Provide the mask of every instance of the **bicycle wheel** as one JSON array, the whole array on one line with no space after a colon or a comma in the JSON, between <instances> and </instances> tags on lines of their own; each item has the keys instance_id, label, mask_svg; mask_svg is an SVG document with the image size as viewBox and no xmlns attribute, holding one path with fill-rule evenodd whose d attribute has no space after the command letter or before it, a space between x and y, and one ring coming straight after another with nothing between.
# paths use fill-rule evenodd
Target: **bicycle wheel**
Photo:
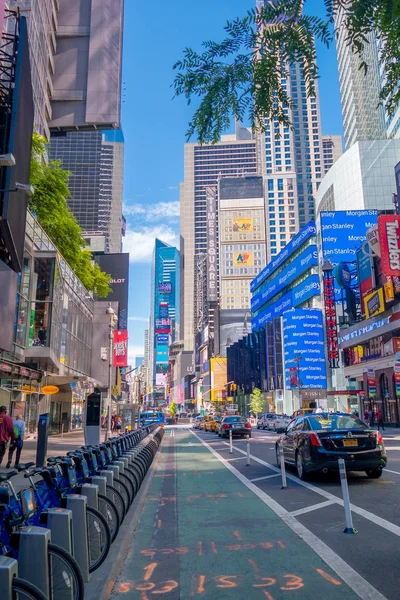
<instances>
[{"instance_id":1,"label":"bicycle wheel","mask_svg":"<svg viewBox=\"0 0 400 600\"><path fill-rule=\"evenodd\" d=\"M125 512L126 513L130 506L130 498L129 491L124 482L123 482L118 478L114 477L113 481L113 485L119 492L123 498L126 507Z\"/></svg>"},{"instance_id":2,"label":"bicycle wheel","mask_svg":"<svg viewBox=\"0 0 400 600\"><path fill-rule=\"evenodd\" d=\"M91 573L97 569L104 561L109 553L111 542L111 533L107 521L99 511L88 507L86 512L87 520L88 551L89 557L89 572Z\"/></svg>"},{"instance_id":3,"label":"bicycle wheel","mask_svg":"<svg viewBox=\"0 0 400 600\"><path fill-rule=\"evenodd\" d=\"M49 543L48 548L49 578L50 600L84 600L84 582L80 567L74 557L69 554L65 549L53 543Z\"/></svg>"},{"instance_id":4,"label":"bicycle wheel","mask_svg":"<svg viewBox=\"0 0 400 600\"><path fill-rule=\"evenodd\" d=\"M12 600L47 600L46 596L43 594L41 590L31 583L18 577L14 577L12 584Z\"/></svg>"},{"instance_id":5,"label":"bicycle wheel","mask_svg":"<svg viewBox=\"0 0 400 600\"><path fill-rule=\"evenodd\" d=\"M132 504L133 500L135 496L135 492L134 487L128 476L124 473L120 473L119 476L120 481L123 482L128 490L129 496L129 505Z\"/></svg>"},{"instance_id":6,"label":"bicycle wheel","mask_svg":"<svg viewBox=\"0 0 400 600\"><path fill-rule=\"evenodd\" d=\"M98 507L101 514L105 517L107 522L110 529L111 537L111 541L112 543L115 539L120 527L120 521L118 511L115 505L108 497L98 493Z\"/></svg>"},{"instance_id":7,"label":"bicycle wheel","mask_svg":"<svg viewBox=\"0 0 400 600\"><path fill-rule=\"evenodd\" d=\"M113 486L106 485L106 496L113 502L117 509L119 516L120 522L120 526L123 521L127 510L127 506L125 504L124 499L118 490Z\"/></svg>"},{"instance_id":8,"label":"bicycle wheel","mask_svg":"<svg viewBox=\"0 0 400 600\"><path fill-rule=\"evenodd\" d=\"M134 496L136 496L140 486L140 480L133 468L132 470L132 465L130 465L129 468L125 468L125 473L128 477L130 480L133 486L134 490Z\"/></svg>"}]
</instances>

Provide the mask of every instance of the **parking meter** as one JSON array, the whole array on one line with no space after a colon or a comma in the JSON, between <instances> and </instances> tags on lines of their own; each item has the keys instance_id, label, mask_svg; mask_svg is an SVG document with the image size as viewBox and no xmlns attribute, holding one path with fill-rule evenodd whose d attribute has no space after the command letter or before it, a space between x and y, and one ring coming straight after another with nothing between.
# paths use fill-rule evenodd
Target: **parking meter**
<instances>
[{"instance_id":1,"label":"parking meter","mask_svg":"<svg viewBox=\"0 0 400 600\"><path fill-rule=\"evenodd\" d=\"M38 425L37 447L36 456L36 466L40 467L44 466L46 458L47 452L48 431L49 423L49 413L44 413L39 416Z\"/></svg>"}]
</instances>

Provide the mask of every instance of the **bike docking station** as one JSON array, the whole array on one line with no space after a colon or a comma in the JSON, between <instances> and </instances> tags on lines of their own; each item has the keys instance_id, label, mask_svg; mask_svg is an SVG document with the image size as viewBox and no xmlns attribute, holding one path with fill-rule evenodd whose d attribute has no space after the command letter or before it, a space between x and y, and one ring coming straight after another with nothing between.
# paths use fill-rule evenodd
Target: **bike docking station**
<instances>
[{"instance_id":1,"label":"bike docking station","mask_svg":"<svg viewBox=\"0 0 400 600\"><path fill-rule=\"evenodd\" d=\"M0 556L0 588L2 595L2 600L14 600L15 596L12 590L12 584L14 577L18 577L18 562L14 559L4 556Z\"/></svg>"},{"instance_id":2,"label":"bike docking station","mask_svg":"<svg viewBox=\"0 0 400 600\"><path fill-rule=\"evenodd\" d=\"M18 533L19 538L18 557L18 570L21 577L35 585L46 597L50 597L48 547L51 540L51 531L46 528L35 526L28 526L20 529Z\"/></svg>"},{"instance_id":3,"label":"bike docking station","mask_svg":"<svg viewBox=\"0 0 400 600\"><path fill-rule=\"evenodd\" d=\"M72 519L73 515L71 510L57 507L49 508L40 514L40 522L51 531L51 541L61 547L69 553L73 554L72 523Z\"/></svg>"},{"instance_id":4,"label":"bike docking station","mask_svg":"<svg viewBox=\"0 0 400 600\"><path fill-rule=\"evenodd\" d=\"M86 584L90 580L89 567L89 553L88 546L87 523L87 516L86 511L87 505L87 497L80 494L71 494L65 497L66 508L70 510L72 514L72 526L73 550L72 554L78 563L82 572L83 579Z\"/></svg>"}]
</instances>

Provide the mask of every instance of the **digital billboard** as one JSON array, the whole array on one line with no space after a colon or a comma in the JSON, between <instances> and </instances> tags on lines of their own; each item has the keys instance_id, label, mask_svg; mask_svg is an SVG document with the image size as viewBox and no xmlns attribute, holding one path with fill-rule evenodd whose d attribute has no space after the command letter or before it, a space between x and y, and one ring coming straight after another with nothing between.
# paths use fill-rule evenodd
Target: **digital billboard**
<instances>
[{"instance_id":1,"label":"digital billboard","mask_svg":"<svg viewBox=\"0 0 400 600\"><path fill-rule=\"evenodd\" d=\"M155 362L158 363L168 363L168 345L157 345L156 348L156 358Z\"/></svg>"},{"instance_id":2,"label":"digital billboard","mask_svg":"<svg viewBox=\"0 0 400 600\"><path fill-rule=\"evenodd\" d=\"M260 287L260 291L251 298L251 308L253 312L255 310L277 294L283 289L288 286L302 274L312 267L318 265L318 260L317 245L312 245L307 248L282 271L279 274L272 278L270 282L266 282Z\"/></svg>"},{"instance_id":3,"label":"digital billboard","mask_svg":"<svg viewBox=\"0 0 400 600\"><path fill-rule=\"evenodd\" d=\"M162 319L167 319L169 314L168 309L169 307L168 303L165 303L163 302L159 304L159 318Z\"/></svg>"},{"instance_id":4,"label":"digital billboard","mask_svg":"<svg viewBox=\"0 0 400 600\"><path fill-rule=\"evenodd\" d=\"M108 254L94 254L94 260L104 272L110 275L109 285L112 291L108 295L106 300L111 301L118 301L119 305L119 314L118 312L119 321L118 325L120 329L127 329L129 281L129 253L112 253Z\"/></svg>"},{"instance_id":5,"label":"digital billboard","mask_svg":"<svg viewBox=\"0 0 400 600\"><path fill-rule=\"evenodd\" d=\"M169 340L169 335L167 334L161 334L157 335L157 344L161 345L168 344Z\"/></svg>"},{"instance_id":6,"label":"digital billboard","mask_svg":"<svg viewBox=\"0 0 400 600\"><path fill-rule=\"evenodd\" d=\"M207 231L207 297L208 301L212 302L217 300L217 245L216 222L216 191L214 186L209 186L205 188L207 205L206 219Z\"/></svg>"},{"instance_id":7,"label":"digital billboard","mask_svg":"<svg viewBox=\"0 0 400 600\"><path fill-rule=\"evenodd\" d=\"M266 323L280 316L285 312L302 304L315 295L320 295L320 285L319 276L315 274L309 276L306 280L301 283L284 295L278 300L260 312L257 316L252 319L252 329L257 330Z\"/></svg>"},{"instance_id":8,"label":"digital billboard","mask_svg":"<svg viewBox=\"0 0 400 600\"><path fill-rule=\"evenodd\" d=\"M385 305L383 292L383 288L379 288L371 293L365 296L364 300L365 310L365 315L367 319L371 318L371 317L381 313L385 311Z\"/></svg>"},{"instance_id":9,"label":"digital billboard","mask_svg":"<svg viewBox=\"0 0 400 600\"><path fill-rule=\"evenodd\" d=\"M378 219L378 229L380 254L382 265L382 273L387 276L400 276L400 215L380 215Z\"/></svg>"},{"instance_id":10,"label":"digital billboard","mask_svg":"<svg viewBox=\"0 0 400 600\"><path fill-rule=\"evenodd\" d=\"M170 282L159 282L158 285L158 293L161 294L170 294L172 291L172 283Z\"/></svg>"},{"instance_id":11,"label":"digital billboard","mask_svg":"<svg viewBox=\"0 0 400 600\"><path fill-rule=\"evenodd\" d=\"M368 293L372 291L374 287L372 263L372 257L367 255L362 248L357 251L357 266L359 286L362 309L363 315L365 311L364 299ZM365 252L369 253L369 246L367 243L365 247Z\"/></svg>"},{"instance_id":12,"label":"digital billboard","mask_svg":"<svg viewBox=\"0 0 400 600\"><path fill-rule=\"evenodd\" d=\"M156 386L165 386L166 384L167 378L167 374L156 373Z\"/></svg>"},{"instance_id":13,"label":"digital billboard","mask_svg":"<svg viewBox=\"0 0 400 600\"><path fill-rule=\"evenodd\" d=\"M329 259L333 266L341 262L355 262L357 249L367 240L366 233L369 228L377 224L378 214L376 210L352 210L348 211L328 211L320 213L322 238L322 244L323 260Z\"/></svg>"},{"instance_id":14,"label":"digital billboard","mask_svg":"<svg viewBox=\"0 0 400 600\"><path fill-rule=\"evenodd\" d=\"M293 369L297 368L297 377L302 388L311 389L326 389L327 385L324 338L322 310L318 309L297 309L283 313L283 329L286 387L291 389L294 380ZM299 356L300 360L296 361Z\"/></svg>"},{"instance_id":15,"label":"digital billboard","mask_svg":"<svg viewBox=\"0 0 400 600\"><path fill-rule=\"evenodd\" d=\"M248 217L244 218L240 217L241 218L233 218L232 220L232 224L233 232L238 232L251 233L253 230L253 219Z\"/></svg>"}]
</instances>

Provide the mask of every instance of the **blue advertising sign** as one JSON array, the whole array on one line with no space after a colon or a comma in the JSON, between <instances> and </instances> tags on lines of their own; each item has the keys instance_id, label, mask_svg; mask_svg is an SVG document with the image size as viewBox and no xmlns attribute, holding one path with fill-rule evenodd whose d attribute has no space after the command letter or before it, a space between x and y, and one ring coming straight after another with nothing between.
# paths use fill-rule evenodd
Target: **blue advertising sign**
<instances>
[{"instance_id":1,"label":"blue advertising sign","mask_svg":"<svg viewBox=\"0 0 400 600\"><path fill-rule=\"evenodd\" d=\"M290 369L297 368L297 373L302 389L326 389L327 385L324 336L322 311L318 309L296 309L286 312L283 316L283 329L286 387L291 388ZM301 356L300 360L297 365L295 358Z\"/></svg>"},{"instance_id":2,"label":"blue advertising sign","mask_svg":"<svg viewBox=\"0 0 400 600\"><path fill-rule=\"evenodd\" d=\"M271 260L268 264L255 278L250 285L251 293L260 286L263 281L268 277L302 244L310 238L316 235L316 227L314 222L310 222L297 234L292 239L275 258Z\"/></svg>"},{"instance_id":3,"label":"blue advertising sign","mask_svg":"<svg viewBox=\"0 0 400 600\"><path fill-rule=\"evenodd\" d=\"M168 318L169 314L168 307L169 306L168 303L160 303L159 308L159 318L161 319Z\"/></svg>"},{"instance_id":4,"label":"blue advertising sign","mask_svg":"<svg viewBox=\"0 0 400 600\"><path fill-rule=\"evenodd\" d=\"M285 312L302 304L307 300L316 295L320 295L320 285L319 276L315 274L310 276L304 281L261 312L257 316L252 319L252 327L253 331L257 331L261 327L268 321L270 321L280 316Z\"/></svg>"},{"instance_id":5,"label":"blue advertising sign","mask_svg":"<svg viewBox=\"0 0 400 600\"><path fill-rule=\"evenodd\" d=\"M157 345L156 348L156 363L168 363L168 345Z\"/></svg>"},{"instance_id":6,"label":"blue advertising sign","mask_svg":"<svg viewBox=\"0 0 400 600\"><path fill-rule=\"evenodd\" d=\"M157 343L158 345L162 345L167 344L168 346L169 340L169 336L166 334L158 334L157 337Z\"/></svg>"},{"instance_id":7,"label":"blue advertising sign","mask_svg":"<svg viewBox=\"0 0 400 600\"><path fill-rule=\"evenodd\" d=\"M320 213L322 237L322 250L324 260L329 259L333 266L341 262L356 262L356 250L366 241L366 231L372 226L377 224L377 218L378 212L375 210L351 210L347 211L330 211Z\"/></svg>"},{"instance_id":8,"label":"blue advertising sign","mask_svg":"<svg viewBox=\"0 0 400 600\"><path fill-rule=\"evenodd\" d=\"M312 267L318 264L318 254L316 245L312 245L307 248L283 270L279 274L272 278L270 282L264 282L259 288L260 291L251 298L251 309L253 312L298 278L302 274Z\"/></svg>"}]
</instances>

